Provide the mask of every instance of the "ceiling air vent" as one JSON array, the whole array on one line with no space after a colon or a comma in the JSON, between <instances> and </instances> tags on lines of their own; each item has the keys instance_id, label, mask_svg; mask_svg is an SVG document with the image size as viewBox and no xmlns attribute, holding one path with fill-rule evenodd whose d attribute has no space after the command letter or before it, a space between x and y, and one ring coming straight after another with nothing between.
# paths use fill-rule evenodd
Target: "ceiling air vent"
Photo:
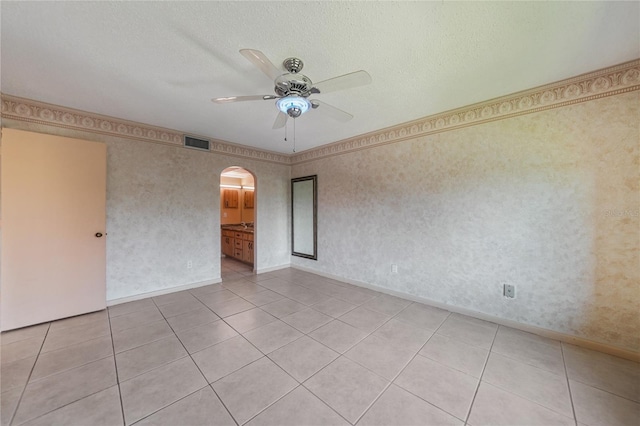
<instances>
[{"instance_id":1,"label":"ceiling air vent","mask_svg":"<svg viewBox=\"0 0 640 426\"><path fill-rule=\"evenodd\" d=\"M184 146L186 147L203 150L208 151L210 151L210 141L196 138L184 135Z\"/></svg>"}]
</instances>

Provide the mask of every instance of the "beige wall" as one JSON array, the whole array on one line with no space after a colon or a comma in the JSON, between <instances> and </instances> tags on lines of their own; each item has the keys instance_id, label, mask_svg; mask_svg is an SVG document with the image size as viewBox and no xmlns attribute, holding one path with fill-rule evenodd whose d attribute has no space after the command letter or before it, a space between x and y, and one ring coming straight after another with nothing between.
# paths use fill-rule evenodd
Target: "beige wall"
<instances>
[{"instance_id":1,"label":"beige wall","mask_svg":"<svg viewBox=\"0 0 640 426\"><path fill-rule=\"evenodd\" d=\"M364 136L293 157L302 163L287 167L282 156L217 144L211 154L158 143L136 142L136 133L178 144L181 136L177 132L136 127L100 119L77 119L92 131L73 130L62 124L76 117L63 109L58 116L45 109L30 109L3 102L3 126L105 142L108 148L107 214L107 292L110 300L219 279L220 231L219 186L221 170L232 165L250 169L257 177L256 242L256 265L258 272L292 263L316 271L512 321L528 324L636 351L640 350L638 307L640 303L639 224L639 92L631 87L640 75L635 68L619 73L616 68L606 74L609 81L637 91L600 98L602 73L584 79L590 101L575 99L572 91L564 101L562 86L463 112L466 126L448 130L462 115L454 113ZM318 262L290 256L290 177L318 174L319 196ZM506 105L519 108L511 118L477 124L473 120L488 120ZM516 285L517 298L509 301L501 296L503 282ZM556 108L533 113L538 104L546 107L552 93L559 93ZM95 131L104 127L129 135L127 139ZM318 158L369 144L382 143L376 147ZM40 123L31 122L32 111L39 116ZM391 264L398 264L398 274L391 274ZM423 136L408 136L424 131L434 132ZM190 259L194 268L185 268ZM391 143L397 136L404 141ZM12 113L19 119L5 118Z\"/></svg>"},{"instance_id":2,"label":"beige wall","mask_svg":"<svg viewBox=\"0 0 640 426\"><path fill-rule=\"evenodd\" d=\"M186 285L220 280L220 219L219 194L220 174L226 167L237 165L252 171L260 184L256 225L256 269L260 271L288 265L290 261L289 226L289 183L290 169L288 165L205 152L173 146L143 142L106 135L4 118L2 125L7 127L103 142L107 145L107 300L115 300ZM189 260L193 268L187 268Z\"/></svg>"},{"instance_id":3,"label":"beige wall","mask_svg":"<svg viewBox=\"0 0 640 426\"><path fill-rule=\"evenodd\" d=\"M292 177L318 174L318 262L294 257L294 265L514 321L549 329L636 351L639 351L640 262L639 119L639 92L632 92L582 103L320 159L292 166ZM502 283L516 284L516 300L502 297ZM391 274L391 264L398 264L398 274Z\"/></svg>"}]
</instances>

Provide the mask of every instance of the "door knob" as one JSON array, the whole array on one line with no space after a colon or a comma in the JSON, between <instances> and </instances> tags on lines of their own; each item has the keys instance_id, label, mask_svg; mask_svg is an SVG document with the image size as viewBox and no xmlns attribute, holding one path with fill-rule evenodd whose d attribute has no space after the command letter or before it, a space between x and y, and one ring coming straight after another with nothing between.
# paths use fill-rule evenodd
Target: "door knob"
<instances>
[{"instance_id":1,"label":"door knob","mask_svg":"<svg viewBox=\"0 0 640 426\"><path fill-rule=\"evenodd\" d=\"M95 234L95 237L100 238L104 235L103 234L99 232Z\"/></svg>"}]
</instances>

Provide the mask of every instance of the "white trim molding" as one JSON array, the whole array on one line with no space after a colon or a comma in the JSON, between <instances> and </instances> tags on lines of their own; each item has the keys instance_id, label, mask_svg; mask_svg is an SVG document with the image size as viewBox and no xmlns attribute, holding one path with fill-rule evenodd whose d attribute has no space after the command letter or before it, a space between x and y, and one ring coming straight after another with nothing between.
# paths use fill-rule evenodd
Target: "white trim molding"
<instances>
[{"instance_id":1,"label":"white trim molding","mask_svg":"<svg viewBox=\"0 0 640 426\"><path fill-rule=\"evenodd\" d=\"M640 90L640 59L632 61L539 87L445 112L329 144L292 155L291 164L297 164L386 144L395 143L410 139L457 129L574 104L623 93Z\"/></svg>"},{"instance_id":2,"label":"white trim molding","mask_svg":"<svg viewBox=\"0 0 640 426\"><path fill-rule=\"evenodd\" d=\"M463 107L332 143L294 154L283 154L218 140L202 135L192 135L211 141L211 152L282 164L300 164L318 159L429 135L565 106L628 92L640 90L640 59L631 61L517 93ZM18 97L2 93L1 117L5 118L109 135L143 141L173 145L182 147L183 132L96 114Z\"/></svg>"},{"instance_id":3,"label":"white trim molding","mask_svg":"<svg viewBox=\"0 0 640 426\"><path fill-rule=\"evenodd\" d=\"M143 293L121 298L107 300L107 306L112 306L142 299L168 294L180 291L192 289L214 284L217 284L222 282L221 278L197 282L163 289L151 292Z\"/></svg>"},{"instance_id":4,"label":"white trim molding","mask_svg":"<svg viewBox=\"0 0 640 426\"><path fill-rule=\"evenodd\" d=\"M96 114L18 97L2 93L1 112L2 118L11 119L113 136L142 141L183 147L183 136L187 133L178 131ZM290 164L290 156L214 139L204 136L188 134L188 135L212 141L210 153L221 154L283 164Z\"/></svg>"},{"instance_id":5,"label":"white trim molding","mask_svg":"<svg viewBox=\"0 0 640 426\"><path fill-rule=\"evenodd\" d=\"M280 265L272 267L257 269L256 270L256 274L261 274L269 272L271 272L288 268L292 266L291 264L282 264L284 265Z\"/></svg>"}]
</instances>

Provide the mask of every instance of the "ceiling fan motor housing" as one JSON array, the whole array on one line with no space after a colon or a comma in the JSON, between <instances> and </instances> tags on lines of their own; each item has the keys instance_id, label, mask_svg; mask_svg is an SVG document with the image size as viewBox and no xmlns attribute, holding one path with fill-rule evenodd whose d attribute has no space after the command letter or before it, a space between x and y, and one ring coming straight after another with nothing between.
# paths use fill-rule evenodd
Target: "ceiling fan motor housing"
<instances>
[{"instance_id":1,"label":"ceiling fan motor housing","mask_svg":"<svg viewBox=\"0 0 640 426\"><path fill-rule=\"evenodd\" d=\"M273 79L275 95L238 96L217 98L211 100L217 103L225 103L243 101L268 100L276 99L276 105L280 113L276 119L273 128L280 128L286 125L287 117L296 118L302 115L310 109L315 109L324 104L323 110L339 121L347 121L354 116L317 100L311 100L307 98L312 94L317 94L371 83L371 78L367 72L362 70L329 79L321 82L314 86L310 78L300 73L304 64L299 58L291 57L284 60L282 64L287 72L283 73L260 51L252 49L241 49L240 53L264 73Z\"/></svg>"},{"instance_id":2,"label":"ceiling fan motor housing","mask_svg":"<svg viewBox=\"0 0 640 426\"><path fill-rule=\"evenodd\" d=\"M284 74L276 78L274 89L277 95L285 97L285 96L296 95L306 97L310 96L310 91L312 87L312 81L307 76L300 74Z\"/></svg>"}]
</instances>

